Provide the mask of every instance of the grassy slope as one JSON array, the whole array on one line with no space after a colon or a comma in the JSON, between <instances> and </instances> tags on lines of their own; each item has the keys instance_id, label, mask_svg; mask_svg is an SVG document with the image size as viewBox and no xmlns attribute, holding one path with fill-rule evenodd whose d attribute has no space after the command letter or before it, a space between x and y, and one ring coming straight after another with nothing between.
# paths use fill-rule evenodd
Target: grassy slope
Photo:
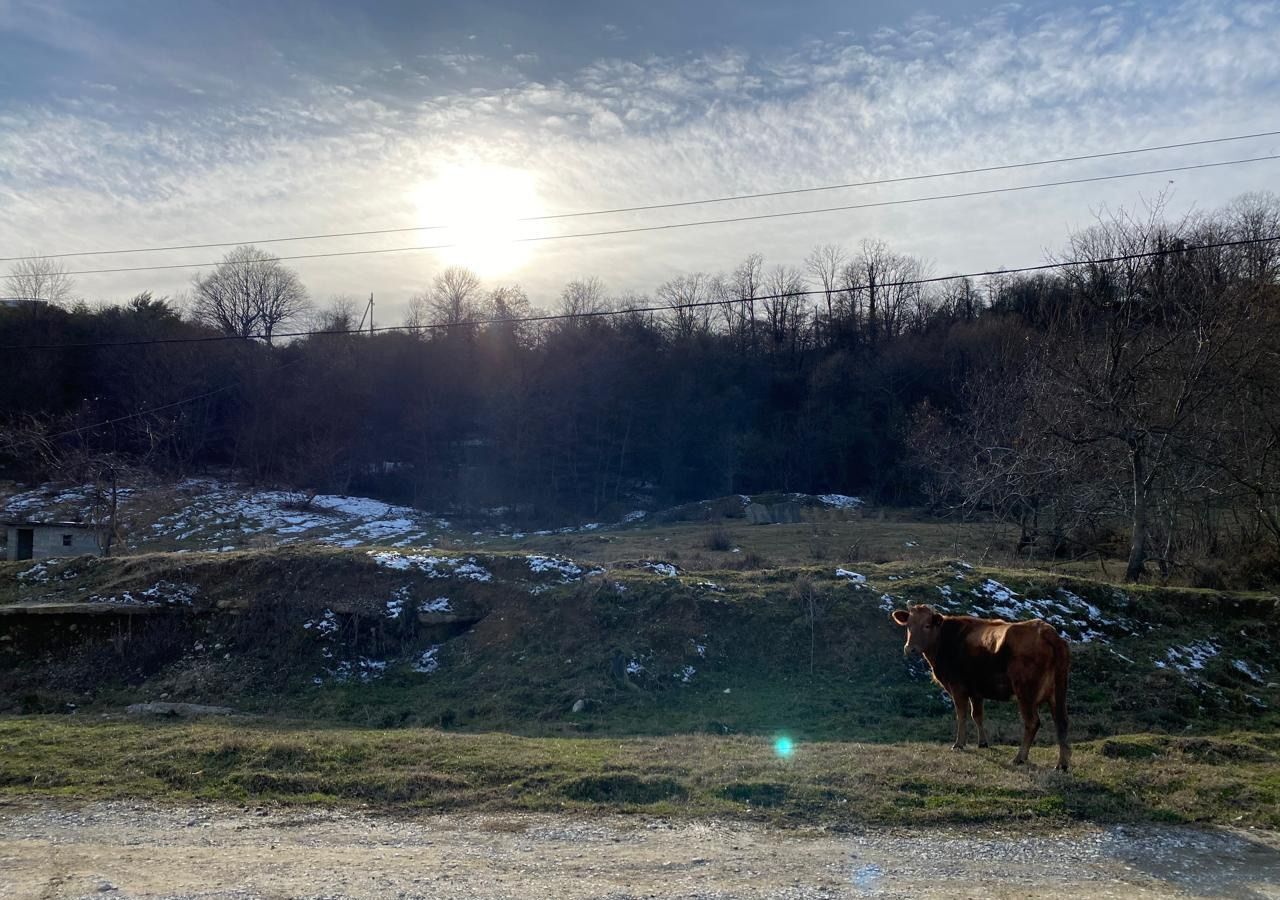
<instances>
[{"instance_id":1,"label":"grassy slope","mask_svg":"<svg viewBox=\"0 0 1280 900\"><path fill-rule=\"evenodd\" d=\"M44 658L0 652L0 703L13 712L81 710L77 717L16 717L0 720L0 782L5 792L48 791L85 796L157 796L537 808L623 804L661 811L733 812L802 820L900 822L1050 818L1241 820L1276 827L1279 690L1254 683L1231 664L1235 658L1266 666L1279 635L1273 600L1152 587L1117 592L1113 585L1027 570L971 570L921 559L854 566L848 559L942 551L943 538L974 553L985 534L934 534L918 523L861 520L766 526L724 523L738 554L706 549L706 524L534 537L521 543L611 565L608 575L568 583L531 573L523 554L486 547L478 560L496 575L488 584L376 567L364 551L314 548L223 554L156 555L56 565L44 583L19 581L27 565L0 566L0 603L115 595L166 580L197 586L197 599L177 615L139 621L124 642L104 624L24 621L52 632L25 636L59 648ZM1060 584L1128 626L1109 629L1108 640L1075 647L1073 733L1082 744L1071 779L1008 766L1009 748L949 755L950 709L919 667L901 659L900 636L880 607L886 591L897 603L938 601L940 584L969 591L990 576L1028 597L1053 596ZM223 703L270 717L243 724L142 724L88 719L161 694L168 699ZM454 637L385 615L385 600L404 587L418 600L448 595L455 609L484 617L467 633ZM1189 674L1155 666L1168 649L1216 639L1223 652ZM369 683L335 680L326 650L338 658L389 660L387 674ZM809 622L791 587L800 575L813 581L819 602L811 667ZM1011 704L993 704L987 714L997 742L1012 743L1019 730ZM687 570L676 579L624 565L648 556L677 560ZM406 661L443 639L440 670L430 676L412 672ZM300 625L334 610L342 628L326 643ZM785 763L773 757L768 744L780 732L798 739L801 752ZM869 587L861 590L834 575L838 562L868 575ZM619 680L612 672L614 658L642 663L646 671ZM773 567L733 570L750 553ZM568 709L583 697L593 702L583 714ZM1041 763L1052 757L1042 737Z\"/></svg>"}]
</instances>

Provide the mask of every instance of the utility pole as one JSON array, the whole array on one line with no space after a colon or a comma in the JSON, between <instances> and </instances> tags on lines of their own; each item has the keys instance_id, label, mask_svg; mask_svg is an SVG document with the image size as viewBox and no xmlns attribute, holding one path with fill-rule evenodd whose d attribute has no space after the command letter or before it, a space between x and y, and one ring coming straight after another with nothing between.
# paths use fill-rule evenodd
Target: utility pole
<instances>
[{"instance_id":1,"label":"utility pole","mask_svg":"<svg viewBox=\"0 0 1280 900\"><path fill-rule=\"evenodd\" d=\"M374 306L374 296L371 291L369 302L369 332L371 336L374 332L374 322L373 318Z\"/></svg>"}]
</instances>

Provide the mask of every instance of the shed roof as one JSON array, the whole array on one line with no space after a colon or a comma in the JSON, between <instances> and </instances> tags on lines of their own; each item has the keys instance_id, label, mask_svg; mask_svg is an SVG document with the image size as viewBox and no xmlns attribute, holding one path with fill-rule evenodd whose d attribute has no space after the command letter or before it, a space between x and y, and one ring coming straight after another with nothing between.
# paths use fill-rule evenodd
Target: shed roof
<instances>
[{"instance_id":1,"label":"shed roof","mask_svg":"<svg viewBox=\"0 0 1280 900\"><path fill-rule=\"evenodd\" d=\"M30 528L75 529L96 529L99 527L91 523L73 522L47 522L25 521L9 520L2 523L7 527Z\"/></svg>"}]
</instances>

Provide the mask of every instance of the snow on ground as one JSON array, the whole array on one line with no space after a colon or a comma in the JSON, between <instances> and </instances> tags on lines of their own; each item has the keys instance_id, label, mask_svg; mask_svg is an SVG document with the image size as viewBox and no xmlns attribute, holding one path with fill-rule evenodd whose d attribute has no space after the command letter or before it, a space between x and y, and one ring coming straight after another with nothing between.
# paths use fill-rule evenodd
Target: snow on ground
<instances>
[{"instance_id":1,"label":"snow on ground","mask_svg":"<svg viewBox=\"0 0 1280 900\"><path fill-rule=\"evenodd\" d=\"M678 573L678 569L673 565L668 563L657 561L643 563L643 568L665 577L677 577Z\"/></svg>"},{"instance_id":2,"label":"snow on ground","mask_svg":"<svg viewBox=\"0 0 1280 900\"><path fill-rule=\"evenodd\" d=\"M149 588L143 590L139 593L147 602L159 604L182 605L191 605L198 592L197 586L191 584L166 581L162 580Z\"/></svg>"},{"instance_id":3,"label":"snow on ground","mask_svg":"<svg viewBox=\"0 0 1280 900\"><path fill-rule=\"evenodd\" d=\"M1010 622L1038 618L1053 625L1068 639L1081 643L1098 641L1106 644L1110 633L1132 631L1131 625L1120 619L1106 616L1100 608L1069 590L1058 588L1053 598L1023 597L1016 591L991 578L987 579L969 591L972 601L955 593L949 584L940 586L939 590L948 602L963 604L973 615L1000 618Z\"/></svg>"},{"instance_id":4,"label":"snow on ground","mask_svg":"<svg viewBox=\"0 0 1280 900\"><path fill-rule=\"evenodd\" d=\"M837 568L835 572L835 577L848 579L852 583L859 586L863 586L867 583L867 579L865 575L842 568Z\"/></svg>"},{"instance_id":5,"label":"snow on ground","mask_svg":"<svg viewBox=\"0 0 1280 900\"><path fill-rule=\"evenodd\" d=\"M314 540L348 547L388 542L399 546L422 545L436 539L451 527L447 521L429 513L368 498L320 494L310 498L297 492L251 488L213 477L190 478L173 485L143 489L120 488L119 519L131 526L126 546L136 550L158 542L180 542L190 549L226 551L266 537L280 543ZM10 497L0 508L3 517L91 521L96 490L88 485L56 488L47 486ZM168 504L168 511L155 509L162 502Z\"/></svg>"},{"instance_id":6,"label":"snow on ground","mask_svg":"<svg viewBox=\"0 0 1280 900\"><path fill-rule=\"evenodd\" d=\"M463 558L457 557L434 556L418 553L404 553L394 550L372 550L367 553L378 565L396 570L406 571L413 569L421 571L431 578L445 578L454 577L483 582L492 581L492 574L476 562L474 557Z\"/></svg>"},{"instance_id":7,"label":"snow on ground","mask_svg":"<svg viewBox=\"0 0 1280 900\"><path fill-rule=\"evenodd\" d=\"M1220 653L1221 649L1213 640L1201 640L1188 645L1171 647L1166 651L1164 660L1155 660L1154 664L1160 668L1172 668L1184 675L1191 675L1193 671L1202 671L1206 664Z\"/></svg>"},{"instance_id":8,"label":"snow on ground","mask_svg":"<svg viewBox=\"0 0 1280 900\"><path fill-rule=\"evenodd\" d=\"M332 610L326 609L318 619L305 621L302 627L306 630L312 630L324 640L338 631L339 627L336 615Z\"/></svg>"},{"instance_id":9,"label":"snow on ground","mask_svg":"<svg viewBox=\"0 0 1280 900\"><path fill-rule=\"evenodd\" d=\"M571 560L563 558L535 555L529 555L527 559L531 571L536 574L558 574L564 582L570 581L581 577L584 571Z\"/></svg>"},{"instance_id":10,"label":"snow on ground","mask_svg":"<svg viewBox=\"0 0 1280 900\"><path fill-rule=\"evenodd\" d=\"M438 613L451 613L453 610L448 597L439 597L433 600L423 602L419 607L419 611L423 612Z\"/></svg>"},{"instance_id":11,"label":"snow on ground","mask_svg":"<svg viewBox=\"0 0 1280 900\"><path fill-rule=\"evenodd\" d=\"M818 496L818 500L826 506L843 509L853 509L863 505L863 501L859 498L840 494L825 494Z\"/></svg>"},{"instance_id":12,"label":"snow on ground","mask_svg":"<svg viewBox=\"0 0 1280 900\"><path fill-rule=\"evenodd\" d=\"M18 573L17 577L20 581L28 583L42 583L47 582L50 574L46 562L38 562L28 569L22 572Z\"/></svg>"},{"instance_id":13,"label":"snow on ground","mask_svg":"<svg viewBox=\"0 0 1280 900\"><path fill-rule=\"evenodd\" d=\"M387 601L385 609L385 614L388 619L397 620L401 617L409 600L409 590L406 586L395 591L392 598Z\"/></svg>"},{"instance_id":14,"label":"snow on ground","mask_svg":"<svg viewBox=\"0 0 1280 900\"><path fill-rule=\"evenodd\" d=\"M1248 677L1253 681L1259 684L1265 684L1265 679L1262 674L1266 671L1260 666L1256 666L1252 665L1246 661L1237 659L1232 661L1232 666L1237 670Z\"/></svg>"},{"instance_id":15,"label":"snow on ground","mask_svg":"<svg viewBox=\"0 0 1280 900\"><path fill-rule=\"evenodd\" d=\"M108 595L93 594L85 599L87 603L120 603L138 606L158 607L168 605L191 605L198 591L195 585L171 582L162 580L147 588L135 591L124 591L118 594Z\"/></svg>"},{"instance_id":16,"label":"snow on ground","mask_svg":"<svg viewBox=\"0 0 1280 900\"><path fill-rule=\"evenodd\" d=\"M434 645L421 653L415 660L412 666L413 671L422 674L432 674L438 670L440 664L438 655L441 648L440 645Z\"/></svg>"}]
</instances>

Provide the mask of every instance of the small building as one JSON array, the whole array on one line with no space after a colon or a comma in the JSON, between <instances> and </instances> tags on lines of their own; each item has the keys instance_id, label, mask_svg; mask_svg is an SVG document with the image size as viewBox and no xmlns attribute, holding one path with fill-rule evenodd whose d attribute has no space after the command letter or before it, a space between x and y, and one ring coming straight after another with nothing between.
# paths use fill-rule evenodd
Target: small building
<instances>
[{"instance_id":1,"label":"small building","mask_svg":"<svg viewBox=\"0 0 1280 900\"><path fill-rule=\"evenodd\" d=\"M7 539L6 559L10 561L86 555L102 555L99 527L90 524L67 522L33 522L11 521L4 523Z\"/></svg>"}]
</instances>

